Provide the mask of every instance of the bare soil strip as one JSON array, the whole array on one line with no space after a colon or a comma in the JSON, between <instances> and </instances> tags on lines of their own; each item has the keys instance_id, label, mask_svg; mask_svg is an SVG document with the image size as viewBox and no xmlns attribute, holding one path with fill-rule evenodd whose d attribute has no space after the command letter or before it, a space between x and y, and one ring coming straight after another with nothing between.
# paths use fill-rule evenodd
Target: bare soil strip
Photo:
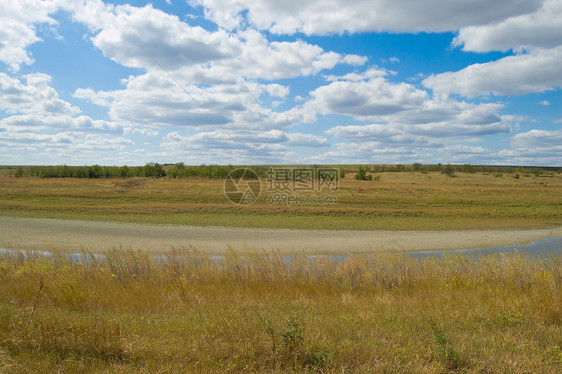
<instances>
[{"instance_id":1,"label":"bare soil strip","mask_svg":"<svg viewBox=\"0 0 562 374\"><path fill-rule=\"evenodd\" d=\"M402 251L445 250L477 248L528 244L534 241L562 237L562 226L538 229L423 231L370 231L308 230L244 228L180 226L69 220L10 217L0 217L0 246L7 248L19 248L45 250L56 248L67 251L75 251L86 250L96 252L116 248L164 251L176 248L193 246L199 250L215 253L225 252L230 247L235 249L276 250L283 252L331 253L368 252L384 250Z\"/></svg>"}]
</instances>

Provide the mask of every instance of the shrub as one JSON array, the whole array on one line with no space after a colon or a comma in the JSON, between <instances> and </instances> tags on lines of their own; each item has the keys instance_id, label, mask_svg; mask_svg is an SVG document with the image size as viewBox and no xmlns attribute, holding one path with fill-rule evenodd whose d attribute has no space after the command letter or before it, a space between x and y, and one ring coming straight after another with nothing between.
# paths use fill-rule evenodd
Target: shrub
<instances>
[{"instance_id":1,"label":"shrub","mask_svg":"<svg viewBox=\"0 0 562 374\"><path fill-rule=\"evenodd\" d=\"M359 167L358 171L355 176L355 180L367 180L367 169L363 167Z\"/></svg>"}]
</instances>

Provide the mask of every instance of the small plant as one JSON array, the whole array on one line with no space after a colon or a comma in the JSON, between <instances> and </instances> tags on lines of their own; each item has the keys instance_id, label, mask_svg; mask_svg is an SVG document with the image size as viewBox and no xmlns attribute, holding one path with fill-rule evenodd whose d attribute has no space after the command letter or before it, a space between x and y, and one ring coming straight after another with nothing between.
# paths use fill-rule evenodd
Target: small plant
<instances>
[{"instance_id":1,"label":"small plant","mask_svg":"<svg viewBox=\"0 0 562 374\"><path fill-rule=\"evenodd\" d=\"M498 317L497 324L502 327L507 326L512 326L517 324L520 322L520 318L518 316L511 314L511 315L500 313L496 316Z\"/></svg>"},{"instance_id":2,"label":"small plant","mask_svg":"<svg viewBox=\"0 0 562 374\"><path fill-rule=\"evenodd\" d=\"M562 351L558 345L554 345L554 346L547 348L547 352L553 357L554 361L561 363L562 363Z\"/></svg>"},{"instance_id":3,"label":"small plant","mask_svg":"<svg viewBox=\"0 0 562 374\"><path fill-rule=\"evenodd\" d=\"M519 179L520 178L520 174L519 173L515 173L513 177L516 179Z\"/></svg>"},{"instance_id":4,"label":"small plant","mask_svg":"<svg viewBox=\"0 0 562 374\"><path fill-rule=\"evenodd\" d=\"M285 326L277 327L275 325L268 317L258 316L258 317L264 326L264 330L270 337L272 345L272 351L274 358L277 356L278 348L282 349L280 352L286 357L294 357L296 362L299 351L304 342L304 337L305 323L302 316L296 314L292 314L287 317Z\"/></svg>"},{"instance_id":5,"label":"small plant","mask_svg":"<svg viewBox=\"0 0 562 374\"><path fill-rule=\"evenodd\" d=\"M495 178L498 178L503 176L503 173L499 172L494 172L493 175Z\"/></svg>"},{"instance_id":6,"label":"small plant","mask_svg":"<svg viewBox=\"0 0 562 374\"><path fill-rule=\"evenodd\" d=\"M321 350L319 351L315 351L306 355L303 366L310 369L315 370L321 371L325 370L331 361L331 358L329 354Z\"/></svg>"},{"instance_id":7,"label":"small plant","mask_svg":"<svg viewBox=\"0 0 562 374\"><path fill-rule=\"evenodd\" d=\"M429 321L434 341L437 343L437 347L441 357L443 358L447 365L448 369L456 369L460 367L460 357L442 329L432 320Z\"/></svg>"},{"instance_id":8,"label":"small plant","mask_svg":"<svg viewBox=\"0 0 562 374\"><path fill-rule=\"evenodd\" d=\"M293 353L297 351L304 341L303 335L305 327L304 319L300 316L296 315L290 315L287 320L287 326L278 329L278 333L285 348L287 352Z\"/></svg>"}]
</instances>

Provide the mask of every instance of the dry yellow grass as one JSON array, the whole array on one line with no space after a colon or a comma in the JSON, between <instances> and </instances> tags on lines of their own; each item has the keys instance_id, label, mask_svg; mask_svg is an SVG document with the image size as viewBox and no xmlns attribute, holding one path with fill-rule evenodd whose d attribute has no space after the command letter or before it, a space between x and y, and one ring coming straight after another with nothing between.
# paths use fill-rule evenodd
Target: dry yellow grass
<instances>
[{"instance_id":1,"label":"dry yellow grass","mask_svg":"<svg viewBox=\"0 0 562 374\"><path fill-rule=\"evenodd\" d=\"M560 257L535 261L522 256L491 256L479 259L451 256L442 261L428 259L423 261L389 254L379 254L368 257L353 256L338 264L327 258L294 257L290 262L277 254L231 252L219 263L194 249L167 253L164 262L145 252L110 252L105 259L89 257L89 266L72 263L60 254L49 260L29 253L2 254L0 261L0 371L13 373L90 372L150 373L157 372L221 372L424 373L448 372L487 373L558 373L562 368L561 302L562 264Z\"/></svg>"}]
</instances>

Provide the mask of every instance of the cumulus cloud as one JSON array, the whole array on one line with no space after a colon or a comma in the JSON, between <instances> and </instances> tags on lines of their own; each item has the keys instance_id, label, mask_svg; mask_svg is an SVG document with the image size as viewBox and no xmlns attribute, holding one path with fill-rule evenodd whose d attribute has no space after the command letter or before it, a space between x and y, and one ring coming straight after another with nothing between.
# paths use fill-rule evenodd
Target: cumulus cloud
<instances>
[{"instance_id":1,"label":"cumulus cloud","mask_svg":"<svg viewBox=\"0 0 562 374\"><path fill-rule=\"evenodd\" d=\"M233 150L247 154L245 156L267 157L268 155L277 154L282 151L287 153L288 147L311 146L321 146L325 142L326 138L312 134L296 133L289 133L278 130L260 131L242 130L232 130L228 131L220 130L205 132L201 132L191 135L183 135L177 131L170 132L164 137L163 145L166 149L183 150L191 152L195 150L215 150L220 151Z\"/></svg>"},{"instance_id":2,"label":"cumulus cloud","mask_svg":"<svg viewBox=\"0 0 562 374\"><path fill-rule=\"evenodd\" d=\"M447 72L430 76L423 81L423 85L437 93L444 94L456 93L468 97L491 94L498 95L519 95L531 93L548 91L562 86L562 76L560 68L560 62L562 58L562 46L550 49L539 49L533 50L528 53L505 57L495 61L479 64L474 64L455 72Z\"/></svg>"},{"instance_id":3,"label":"cumulus cloud","mask_svg":"<svg viewBox=\"0 0 562 374\"><path fill-rule=\"evenodd\" d=\"M517 54L486 63L471 65L459 71L432 75L423 81L424 86L445 94L454 93L469 97L492 94L497 95L518 95L548 91L562 86L562 75L559 68L559 62L562 56L562 3L557 0L545 0L536 11L512 16L498 22L473 25L461 28L453 42L453 46L462 46L463 50L474 52L506 51L513 50Z\"/></svg>"},{"instance_id":4,"label":"cumulus cloud","mask_svg":"<svg viewBox=\"0 0 562 374\"><path fill-rule=\"evenodd\" d=\"M411 0L398 2L390 0L358 0L352 2L341 0L307 1L290 0L286 1L264 0L192 0L191 3L203 6L207 18L211 19L220 26L231 30L243 27L247 23L256 28L278 34L290 34L301 32L308 35L317 34L330 34L348 32L380 31L405 32L434 31L438 32L456 30L460 27L490 23L500 21L508 17L532 12L540 6L541 0L500 0L493 3L485 0L471 0L461 1L439 0L423 1Z\"/></svg>"},{"instance_id":5,"label":"cumulus cloud","mask_svg":"<svg viewBox=\"0 0 562 374\"><path fill-rule=\"evenodd\" d=\"M90 26L93 34L91 38L93 44L102 51L105 56L124 66L154 70L164 69L176 74L180 72L192 82L205 84L227 82L232 83L243 77L250 79L263 79L272 80L314 74L339 64L362 65L367 61L366 57L354 55L343 55L333 52L326 52L319 46L310 44L301 40L291 41L270 42L261 32L251 29L234 33L219 29L215 31L208 31L198 26L192 26L180 20L177 16L168 14L149 5L141 8L128 5L106 5L96 0L81 6L66 7L73 12L74 19Z\"/></svg>"},{"instance_id":6,"label":"cumulus cloud","mask_svg":"<svg viewBox=\"0 0 562 374\"><path fill-rule=\"evenodd\" d=\"M16 1L4 1L0 2L0 60L9 66L12 71L18 71L22 64L31 65L34 60L27 48L31 45L42 40L37 34L37 26L42 24L55 25L56 21L51 16L58 8L58 1L54 0L21 0Z\"/></svg>"},{"instance_id":7,"label":"cumulus cloud","mask_svg":"<svg viewBox=\"0 0 562 374\"><path fill-rule=\"evenodd\" d=\"M401 128L403 133L422 135L437 137L470 136L505 133L510 131L510 124L513 119L508 116L502 116L498 113L504 108L502 104L488 103L476 104L456 101L451 99L438 99L430 97L427 92L405 83L393 84L380 77L364 81L357 82L351 81L339 81L318 88L311 93L312 98L304 106L307 110L324 114L337 113L352 116L355 120L377 122ZM368 125L372 127L358 126L366 129L379 129L378 125Z\"/></svg>"},{"instance_id":8,"label":"cumulus cloud","mask_svg":"<svg viewBox=\"0 0 562 374\"><path fill-rule=\"evenodd\" d=\"M45 74L33 74L23 75L23 81L0 72L0 108L6 115L0 119L0 149L9 150L3 154L6 162L21 163L22 160L39 164L51 162L58 163L62 160L66 163L75 163L79 159L93 159L109 152L119 152L134 143L120 136L123 132L122 127L114 121L97 120L81 114L80 109L59 98L58 93L49 85L51 77Z\"/></svg>"},{"instance_id":9,"label":"cumulus cloud","mask_svg":"<svg viewBox=\"0 0 562 374\"><path fill-rule=\"evenodd\" d=\"M285 98L290 92L290 91L289 87L284 86L277 84L270 84L266 86L266 91L272 96L281 98Z\"/></svg>"},{"instance_id":10,"label":"cumulus cloud","mask_svg":"<svg viewBox=\"0 0 562 374\"><path fill-rule=\"evenodd\" d=\"M498 156L511 163L516 164L536 164L536 160L541 160L542 165L550 165L559 166L562 158L562 130L553 130L555 131L533 129L527 132L517 134L512 137L510 141L510 147L498 152Z\"/></svg>"},{"instance_id":11,"label":"cumulus cloud","mask_svg":"<svg viewBox=\"0 0 562 374\"><path fill-rule=\"evenodd\" d=\"M515 163L560 159L560 131L534 130L511 137L508 149L498 152L476 144L463 144L484 136L510 133L519 118L503 114L504 104L460 101L453 93L470 98L485 95L506 95L542 92L562 87L562 77L558 65L562 55L562 6L558 0L501 0L492 4L486 0L449 1L445 0L414 1L368 0L351 1L193 0L189 3L202 6L208 21L216 22L217 28L204 28L158 9L152 6L114 5L98 0L26 0L0 3L0 60L13 72L34 62L28 47L45 37L44 27L56 27L57 10L69 11L74 21L88 26L87 40L107 58L123 66L140 69L138 75L126 78L119 89L95 90L86 86L75 90L72 104L62 99L52 86L50 75L37 73L12 76L0 72L0 150L14 150L14 161L20 152L33 153L41 163L56 155L82 160L116 157L123 161L141 157L189 162L292 163L308 146L324 152L306 159L311 162L408 162L437 160L436 152L451 160L485 160L487 156ZM390 81L398 77L397 73L372 65L366 56L332 52L301 37L307 35L371 32L458 32L452 45L471 52L510 51L511 55L492 62L471 65L459 71L431 75L418 85ZM98 120L83 114L76 104L84 99L106 109L109 120ZM350 125L333 126L322 135L318 120L319 114L328 118L336 113L354 122ZM315 76L313 85L307 92L288 78ZM307 131L294 132L297 124L307 124ZM271 33L301 36L272 38ZM531 99L541 105L550 103L542 98ZM399 63L395 56L383 61ZM141 148L132 139L143 139Z\"/></svg>"},{"instance_id":12,"label":"cumulus cloud","mask_svg":"<svg viewBox=\"0 0 562 374\"><path fill-rule=\"evenodd\" d=\"M58 93L53 88L49 86L51 79L49 75L39 73L24 75L25 83L16 78L13 78L4 73L0 73L0 108L9 114L19 113L30 114L42 114L46 115L53 114L62 114L73 115L79 113L80 109L63 100L60 99Z\"/></svg>"},{"instance_id":13,"label":"cumulus cloud","mask_svg":"<svg viewBox=\"0 0 562 374\"><path fill-rule=\"evenodd\" d=\"M179 20L177 16L168 14L155 9L150 5L141 8L128 5L109 8L105 16L109 19L99 32L92 39L93 44L102 51L104 55L125 66L143 68L151 67L158 68L158 63L172 70L182 67L223 59L240 53L240 44L223 31L210 32L198 26L193 27Z\"/></svg>"},{"instance_id":14,"label":"cumulus cloud","mask_svg":"<svg viewBox=\"0 0 562 374\"><path fill-rule=\"evenodd\" d=\"M447 146L441 149L441 151L452 154L459 155L482 155L490 153L491 151L481 146L471 146L459 144L455 144L457 145Z\"/></svg>"},{"instance_id":15,"label":"cumulus cloud","mask_svg":"<svg viewBox=\"0 0 562 374\"><path fill-rule=\"evenodd\" d=\"M536 12L524 14L508 18L499 22L482 25L467 26L461 29L454 41L454 45L462 46L464 51L480 52L517 50L539 48L548 48L555 47L561 44L562 26L562 2L555 0L546 0Z\"/></svg>"},{"instance_id":16,"label":"cumulus cloud","mask_svg":"<svg viewBox=\"0 0 562 374\"><path fill-rule=\"evenodd\" d=\"M168 133L163 139L161 145L167 152L181 157L189 162L199 163L204 162L208 163L216 160L235 159L241 163L270 163L274 160L283 161L288 161L291 154L286 143L290 141L283 132L274 130L266 132L232 131L215 130L207 132L201 132L191 135L183 135L176 131Z\"/></svg>"},{"instance_id":17,"label":"cumulus cloud","mask_svg":"<svg viewBox=\"0 0 562 374\"><path fill-rule=\"evenodd\" d=\"M405 83L395 84L390 83L384 78L380 77L363 81L337 81L328 85L322 86L311 92L312 99L307 103L306 107L321 113L331 113L350 114L362 120L376 120L381 116L388 115L408 110L415 110L428 99L427 93Z\"/></svg>"},{"instance_id":18,"label":"cumulus cloud","mask_svg":"<svg viewBox=\"0 0 562 374\"><path fill-rule=\"evenodd\" d=\"M185 85L188 94L163 72L154 71L128 80L125 89L112 91L79 90L75 92L76 96L108 107L111 120L133 127L138 125L157 126L178 126L197 127L204 126L211 127L224 126L230 128L241 128L282 129L307 120L304 112L297 107L283 112L277 112L260 104L260 96L265 92L278 97L285 97L288 93L288 88L279 84L264 85L249 81L241 80L236 84L225 84L202 87L195 85Z\"/></svg>"}]
</instances>

